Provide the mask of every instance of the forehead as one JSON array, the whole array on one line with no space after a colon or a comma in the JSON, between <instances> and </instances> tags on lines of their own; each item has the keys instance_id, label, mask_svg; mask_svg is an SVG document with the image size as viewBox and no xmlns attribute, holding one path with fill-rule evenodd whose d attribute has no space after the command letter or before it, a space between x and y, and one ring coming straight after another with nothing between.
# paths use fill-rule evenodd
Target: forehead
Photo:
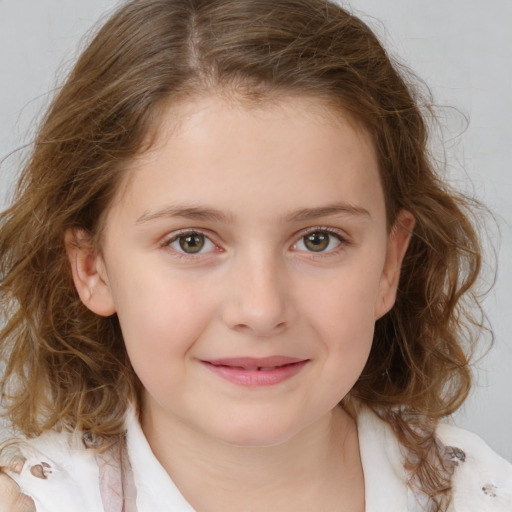
<instances>
[{"instance_id":1,"label":"forehead","mask_svg":"<svg viewBox=\"0 0 512 512\"><path fill-rule=\"evenodd\" d=\"M326 202L365 200L380 203L382 194L375 150L370 137L353 119L319 99L300 97L288 97L257 104L250 104L220 96L209 96L168 106L162 113L154 141L150 149L139 156L126 169L125 178L117 196L117 202L129 200L132 205L139 205L179 200L191 203L222 203L224 208L236 207L239 203L247 205L247 200L256 207L276 202L281 209L292 208L300 201L304 207L316 207L323 195Z\"/></svg>"}]
</instances>

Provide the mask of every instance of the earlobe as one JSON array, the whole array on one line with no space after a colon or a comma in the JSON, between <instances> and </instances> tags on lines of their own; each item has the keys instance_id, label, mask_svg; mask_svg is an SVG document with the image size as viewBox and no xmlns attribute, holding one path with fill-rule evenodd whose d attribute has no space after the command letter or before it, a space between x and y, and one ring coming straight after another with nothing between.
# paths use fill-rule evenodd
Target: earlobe
<instances>
[{"instance_id":1,"label":"earlobe","mask_svg":"<svg viewBox=\"0 0 512 512\"><path fill-rule=\"evenodd\" d=\"M391 310L395 302L400 276L401 266L411 239L415 222L413 215L408 210L401 210L398 214L394 225L389 235L386 259L381 279L379 290L379 294L375 310L375 318L376 320L384 315Z\"/></svg>"},{"instance_id":2,"label":"earlobe","mask_svg":"<svg viewBox=\"0 0 512 512\"><path fill-rule=\"evenodd\" d=\"M85 306L95 313L101 316L110 316L116 312L108 279L103 259L97 252L92 243L89 236L85 231L76 229L70 230L65 233L65 241L66 249L71 268L74 284L81 299Z\"/></svg>"}]
</instances>

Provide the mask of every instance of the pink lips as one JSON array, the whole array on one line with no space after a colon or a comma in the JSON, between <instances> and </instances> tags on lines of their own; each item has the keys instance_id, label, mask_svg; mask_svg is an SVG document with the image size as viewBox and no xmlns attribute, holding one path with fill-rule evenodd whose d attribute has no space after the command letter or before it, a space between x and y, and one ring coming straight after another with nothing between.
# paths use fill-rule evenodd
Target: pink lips
<instances>
[{"instance_id":1,"label":"pink lips","mask_svg":"<svg viewBox=\"0 0 512 512\"><path fill-rule=\"evenodd\" d=\"M208 369L224 379L236 384L249 387L268 386L274 385L284 381L296 375L307 364L308 360L283 356L272 356L264 358L252 358L248 357L238 358L226 358L214 360L203 360L201 361Z\"/></svg>"}]
</instances>

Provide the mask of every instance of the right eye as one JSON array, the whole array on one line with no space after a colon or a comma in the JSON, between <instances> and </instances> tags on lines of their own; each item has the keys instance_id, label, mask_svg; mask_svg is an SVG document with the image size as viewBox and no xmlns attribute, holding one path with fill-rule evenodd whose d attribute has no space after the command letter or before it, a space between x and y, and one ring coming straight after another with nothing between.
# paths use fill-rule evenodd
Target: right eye
<instances>
[{"instance_id":1,"label":"right eye","mask_svg":"<svg viewBox=\"0 0 512 512\"><path fill-rule=\"evenodd\" d=\"M202 233L192 231L190 232L181 233L172 238L167 244L171 248L180 253L191 255L210 252L214 251L216 247L212 241Z\"/></svg>"},{"instance_id":2,"label":"right eye","mask_svg":"<svg viewBox=\"0 0 512 512\"><path fill-rule=\"evenodd\" d=\"M293 247L296 250L304 251L314 253L328 253L335 252L337 248L342 245L343 241L340 235L332 230L315 228L300 238Z\"/></svg>"}]
</instances>

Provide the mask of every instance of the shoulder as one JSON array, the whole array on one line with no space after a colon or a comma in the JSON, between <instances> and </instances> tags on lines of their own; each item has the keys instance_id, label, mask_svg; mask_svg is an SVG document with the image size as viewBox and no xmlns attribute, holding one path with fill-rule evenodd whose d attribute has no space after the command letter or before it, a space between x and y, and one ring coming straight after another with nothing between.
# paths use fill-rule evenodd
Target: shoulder
<instances>
[{"instance_id":1,"label":"shoulder","mask_svg":"<svg viewBox=\"0 0 512 512\"><path fill-rule=\"evenodd\" d=\"M493 451L479 436L460 428L446 424L439 424L436 430L436 437L446 448L449 461L454 467L452 482L453 493L451 506L448 512L512 512L512 465ZM413 492L407 484L410 476L405 468L406 451L398 440L391 426L366 407L360 407L357 418L361 457L365 479L368 507L369 511L395 510L422 511L426 510L426 496Z\"/></svg>"},{"instance_id":2,"label":"shoulder","mask_svg":"<svg viewBox=\"0 0 512 512\"><path fill-rule=\"evenodd\" d=\"M31 503L33 508L23 508L16 502L16 507L11 510L18 512L48 512L58 510L88 511L95 510L102 510L102 503L99 491L99 472L93 451L86 449L80 438L67 433L47 432L34 439L15 439L2 451L1 462L5 470L0 475L0 496L2 500L17 499L22 503Z\"/></svg>"},{"instance_id":3,"label":"shoulder","mask_svg":"<svg viewBox=\"0 0 512 512\"><path fill-rule=\"evenodd\" d=\"M457 427L446 424L439 424L436 431L438 438L447 449L451 460L455 465L452 482L453 488L453 512L480 512L486 510L494 512L510 512L512 508L512 465L493 451L478 435Z\"/></svg>"}]
</instances>

